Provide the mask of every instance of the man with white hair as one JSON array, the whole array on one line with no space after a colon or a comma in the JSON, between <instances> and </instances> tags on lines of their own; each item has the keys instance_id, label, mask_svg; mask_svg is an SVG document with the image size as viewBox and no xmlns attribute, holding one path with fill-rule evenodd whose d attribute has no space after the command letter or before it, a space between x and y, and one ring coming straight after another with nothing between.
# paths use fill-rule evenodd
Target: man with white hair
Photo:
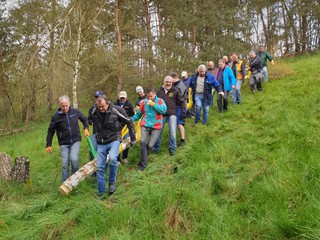
<instances>
[{"instance_id":1,"label":"man with white hair","mask_svg":"<svg viewBox=\"0 0 320 240\"><path fill-rule=\"evenodd\" d=\"M261 69L262 69L261 65L261 61L254 51L250 51L249 54L250 60L250 64L248 68L245 70L250 71L251 71L250 80L250 86L253 93L257 92L256 91L255 83L257 86L258 91L262 91L262 83L261 85L262 78L262 74Z\"/></svg>"},{"instance_id":2,"label":"man with white hair","mask_svg":"<svg viewBox=\"0 0 320 240\"><path fill-rule=\"evenodd\" d=\"M209 124L208 123L208 118L209 106L213 106L213 100L212 91L214 87L218 93L223 96L225 94L221 91L221 87L218 81L216 81L215 77L210 74L206 72L206 66L202 64L198 67L197 72L191 77L190 84L191 89L192 87L193 97L193 102L195 103L196 109L195 120L195 124L199 123L200 120L201 110L203 107L203 116L202 123L205 125Z\"/></svg>"},{"instance_id":3,"label":"man with white hair","mask_svg":"<svg viewBox=\"0 0 320 240\"><path fill-rule=\"evenodd\" d=\"M165 125L168 121L169 127L169 152L170 156L174 155L177 147L176 142L177 118L177 108L180 107L181 113L180 120L184 120L186 116L185 113L185 103L181 95L180 91L173 86L173 78L170 76L166 76L164 79L164 83L162 87L157 91L157 97L163 99L167 107L167 111L163 114L162 123L162 127L159 135L155 145L154 146L154 153L158 153L160 150L162 135Z\"/></svg>"},{"instance_id":4,"label":"man with white hair","mask_svg":"<svg viewBox=\"0 0 320 240\"><path fill-rule=\"evenodd\" d=\"M70 107L70 101L68 96L64 95L59 98L60 107L57 112L52 116L50 124L48 130L46 140L46 153L52 153L52 140L55 133L57 133L58 141L60 147L60 151L62 174L62 183L69 177L69 166L71 163L71 174L75 173L78 169L78 157L80 148L80 144L81 138L78 121L79 120L83 123L84 129L84 135L89 137L89 127L87 118L78 110Z\"/></svg>"}]
</instances>

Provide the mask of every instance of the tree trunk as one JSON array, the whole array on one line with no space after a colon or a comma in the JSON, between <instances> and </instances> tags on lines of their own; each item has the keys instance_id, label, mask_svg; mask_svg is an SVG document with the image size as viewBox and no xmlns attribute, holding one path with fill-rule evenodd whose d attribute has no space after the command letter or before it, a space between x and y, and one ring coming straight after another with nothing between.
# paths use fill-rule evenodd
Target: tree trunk
<instances>
[{"instance_id":1,"label":"tree trunk","mask_svg":"<svg viewBox=\"0 0 320 240\"><path fill-rule=\"evenodd\" d=\"M20 156L22 157L16 157L15 160L14 166L12 172L12 179L17 182L20 183L26 182L30 177L30 162L28 159L28 157Z\"/></svg>"},{"instance_id":2,"label":"tree trunk","mask_svg":"<svg viewBox=\"0 0 320 240\"><path fill-rule=\"evenodd\" d=\"M53 102L52 86L52 82L54 77L53 68L54 54L55 44L54 40L56 23L56 0L51 0L51 20L50 39L50 45L48 62L49 64L49 70L47 84L47 110L50 111L52 110Z\"/></svg>"},{"instance_id":3,"label":"tree trunk","mask_svg":"<svg viewBox=\"0 0 320 240\"><path fill-rule=\"evenodd\" d=\"M119 93L121 91L123 83L123 68L122 55L122 51L121 34L119 24L119 0L115 0L115 6L114 10L115 16L115 27L117 42L118 60L118 69L117 76L118 80L117 89L117 93Z\"/></svg>"},{"instance_id":4,"label":"tree trunk","mask_svg":"<svg viewBox=\"0 0 320 240\"><path fill-rule=\"evenodd\" d=\"M10 156L5 153L1 152L3 153L0 153L0 176L2 180L6 181L11 180L12 176L12 164Z\"/></svg>"}]
</instances>

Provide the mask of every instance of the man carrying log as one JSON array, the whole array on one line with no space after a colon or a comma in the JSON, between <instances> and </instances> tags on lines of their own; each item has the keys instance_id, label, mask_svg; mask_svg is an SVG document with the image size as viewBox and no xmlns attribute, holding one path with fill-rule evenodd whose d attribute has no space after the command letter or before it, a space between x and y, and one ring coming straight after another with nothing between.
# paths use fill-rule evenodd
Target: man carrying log
<instances>
[{"instance_id":1,"label":"man carrying log","mask_svg":"<svg viewBox=\"0 0 320 240\"><path fill-rule=\"evenodd\" d=\"M97 161L96 163L97 169L96 173L98 189L98 196L100 197L104 195L106 191L105 173L106 167L106 158L109 153L109 181L109 195L113 194L116 190L116 178L118 167L117 161L117 157L119 153L119 147L121 139L121 130L123 125L127 124L129 130L131 145L135 144L136 138L133 124L132 120L128 116L123 108L114 105L104 96L100 96L97 100L97 107L99 111L95 111L92 116L93 120L93 124L97 127L96 140L98 145L97 152Z\"/></svg>"},{"instance_id":2,"label":"man carrying log","mask_svg":"<svg viewBox=\"0 0 320 240\"><path fill-rule=\"evenodd\" d=\"M80 147L81 135L80 133L78 120L82 121L84 128L84 135L89 137L89 127L87 118L78 110L70 107L70 102L69 97L65 95L60 97L59 100L60 107L57 112L52 116L50 124L48 128L47 136L46 141L46 153L52 153L52 140L55 132L57 133L58 141L60 148L60 152L62 172L62 183L69 177L69 166L71 162L71 174L75 173L78 169L78 158Z\"/></svg>"}]
</instances>

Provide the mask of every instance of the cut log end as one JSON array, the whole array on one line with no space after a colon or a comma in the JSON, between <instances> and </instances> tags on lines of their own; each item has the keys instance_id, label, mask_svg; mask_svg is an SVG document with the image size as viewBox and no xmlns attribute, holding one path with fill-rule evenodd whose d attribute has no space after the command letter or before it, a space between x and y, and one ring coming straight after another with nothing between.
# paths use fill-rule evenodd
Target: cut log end
<instances>
[{"instance_id":1,"label":"cut log end","mask_svg":"<svg viewBox=\"0 0 320 240\"><path fill-rule=\"evenodd\" d=\"M67 186L64 184L62 184L59 188L60 193L64 195L67 195L73 190L71 189Z\"/></svg>"}]
</instances>

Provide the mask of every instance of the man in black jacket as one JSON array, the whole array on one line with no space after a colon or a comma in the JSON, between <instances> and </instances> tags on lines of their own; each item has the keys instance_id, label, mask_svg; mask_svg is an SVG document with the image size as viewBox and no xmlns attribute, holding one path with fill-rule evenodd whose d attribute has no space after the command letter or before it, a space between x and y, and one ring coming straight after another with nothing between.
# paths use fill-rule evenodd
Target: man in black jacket
<instances>
[{"instance_id":1,"label":"man in black jacket","mask_svg":"<svg viewBox=\"0 0 320 240\"><path fill-rule=\"evenodd\" d=\"M84 129L84 134L89 137L89 127L87 118L78 110L70 107L70 101L68 96L61 96L59 99L60 108L58 109L57 113L52 116L50 124L48 130L46 140L46 150L48 153L52 153L52 140L55 132L57 133L58 141L60 148L60 152L62 172L62 183L69 177L69 166L71 162L71 174L75 173L78 169L78 157L80 148L80 144L81 138L78 121L79 120L83 123Z\"/></svg>"},{"instance_id":2,"label":"man in black jacket","mask_svg":"<svg viewBox=\"0 0 320 240\"><path fill-rule=\"evenodd\" d=\"M164 84L157 92L157 96L163 99L167 106L167 110L163 117L163 122L161 130L158 138L156 143L154 147L154 152L157 153L160 151L161 140L164 127L166 122L170 123L169 124L169 135L170 133L169 142L169 152L171 156L175 154L176 146L176 140L177 118L177 107L179 106L181 110L180 120L182 121L186 118L185 109L185 104L184 100L181 95L180 91L176 89L173 85L173 78L170 76L166 76L164 79Z\"/></svg>"},{"instance_id":3,"label":"man in black jacket","mask_svg":"<svg viewBox=\"0 0 320 240\"><path fill-rule=\"evenodd\" d=\"M98 153L97 162L97 172L98 196L102 196L106 192L105 173L107 155L109 154L109 181L109 193L110 195L114 193L116 189L116 177L118 168L117 161L117 157L119 153L119 149L121 138L121 130L123 125L127 124L128 127L132 145L136 142L136 138L132 120L127 115L124 109L118 106L111 104L109 100L104 96L100 96L97 100L97 107L99 111L95 111L93 114L93 122L97 128L96 139L98 144L97 155Z\"/></svg>"},{"instance_id":4,"label":"man in black jacket","mask_svg":"<svg viewBox=\"0 0 320 240\"><path fill-rule=\"evenodd\" d=\"M262 69L261 65L261 61L254 51L250 51L249 54L250 60L250 64L248 68L246 69L247 71L249 70L251 71L250 80L250 86L253 93L254 93L256 92L255 83L257 86L258 91L262 91L262 83L261 85L262 78L262 74L261 69Z\"/></svg>"}]
</instances>

